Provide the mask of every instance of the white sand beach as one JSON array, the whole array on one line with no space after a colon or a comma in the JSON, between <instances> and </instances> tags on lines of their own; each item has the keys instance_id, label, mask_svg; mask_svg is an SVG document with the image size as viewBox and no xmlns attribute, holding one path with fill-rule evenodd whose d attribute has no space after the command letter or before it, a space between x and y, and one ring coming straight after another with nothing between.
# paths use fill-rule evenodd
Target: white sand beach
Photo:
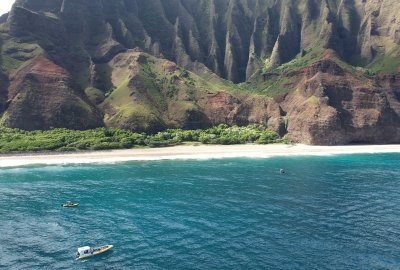
<instances>
[{"instance_id":1,"label":"white sand beach","mask_svg":"<svg viewBox=\"0 0 400 270\"><path fill-rule=\"evenodd\" d=\"M13 154L0 156L0 167L12 167L30 165L51 165L74 164L101 163L112 163L130 161L163 160L188 159L209 159L232 158L242 157L251 158L266 158L280 156L296 156L300 155L309 156L320 156L344 154L383 153L400 153L400 145L360 145L338 146L312 146L299 144L293 145L280 144L262 145L246 144L248 145L188 145L160 148L148 148L121 150L66 153L53 153Z\"/></svg>"}]
</instances>

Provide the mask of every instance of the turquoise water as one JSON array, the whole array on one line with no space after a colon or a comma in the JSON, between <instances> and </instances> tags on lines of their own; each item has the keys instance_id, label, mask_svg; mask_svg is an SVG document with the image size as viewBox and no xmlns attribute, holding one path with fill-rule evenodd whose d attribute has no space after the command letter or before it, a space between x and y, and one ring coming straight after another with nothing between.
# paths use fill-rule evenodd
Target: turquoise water
<instances>
[{"instance_id":1,"label":"turquoise water","mask_svg":"<svg viewBox=\"0 0 400 270\"><path fill-rule=\"evenodd\" d=\"M9 269L400 269L400 154L375 154L371 155L350 155L326 157L301 157L258 159L230 159L199 161L158 161L103 165L25 167L0 169L0 268ZM85 261L74 261L74 255L78 246L114 244L113 251ZM59 204L69 200L80 202L79 208L61 208ZM278 168L286 168L286 175L280 175Z\"/></svg>"}]
</instances>

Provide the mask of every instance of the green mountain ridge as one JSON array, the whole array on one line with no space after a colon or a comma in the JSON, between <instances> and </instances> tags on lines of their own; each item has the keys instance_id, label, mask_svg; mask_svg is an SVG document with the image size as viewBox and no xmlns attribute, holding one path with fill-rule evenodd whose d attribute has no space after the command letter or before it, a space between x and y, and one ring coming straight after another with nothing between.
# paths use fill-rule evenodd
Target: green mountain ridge
<instances>
[{"instance_id":1,"label":"green mountain ridge","mask_svg":"<svg viewBox=\"0 0 400 270\"><path fill-rule=\"evenodd\" d=\"M324 0L215 0L92 0L17 0L10 14L0 17L0 112L2 125L30 130L57 128L85 129L104 126L149 132L155 132L168 128L196 129L224 123L231 125L263 124L294 141L313 144L340 144L354 142L389 143L400 141L399 115L400 86L400 3L393 0Z\"/></svg>"}]
</instances>

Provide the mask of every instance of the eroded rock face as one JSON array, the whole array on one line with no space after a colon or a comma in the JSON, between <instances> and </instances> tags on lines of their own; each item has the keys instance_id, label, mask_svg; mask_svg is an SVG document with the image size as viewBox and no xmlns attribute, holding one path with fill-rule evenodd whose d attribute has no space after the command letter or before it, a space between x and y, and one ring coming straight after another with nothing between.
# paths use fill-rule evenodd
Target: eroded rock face
<instances>
[{"instance_id":1,"label":"eroded rock face","mask_svg":"<svg viewBox=\"0 0 400 270\"><path fill-rule=\"evenodd\" d=\"M332 145L354 143L395 143L400 141L400 128L399 124L400 106L399 100L393 92L384 88L380 84L375 84L373 80L351 74L346 72L331 60L322 60L309 67L304 69L299 72L302 79L297 91L289 94L282 103L282 107L287 111L288 121L288 134L293 141L311 144Z\"/></svg>"},{"instance_id":2,"label":"eroded rock face","mask_svg":"<svg viewBox=\"0 0 400 270\"><path fill-rule=\"evenodd\" d=\"M8 101L7 116L5 120L5 125L15 128L19 128L27 130L44 129L63 127L74 129L85 129L98 127L102 126L101 115L96 108L89 104L86 97L82 94L75 91L68 74L64 69L56 65L43 56L38 56L27 66L15 74L11 80L8 90Z\"/></svg>"},{"instance_id":3,"label":"eroded rock face","mask_svg":"<svg viewBox=\"0 0 400 270\"><path fill-rule=\"evenodd\" d=\"M283 112L279 104L272 99L268 99L261 97L254 97L247 95L235 95L225 92L220 92L216 94L207 95L204 102L201 106L210 123L214 125L224 123L231 125L246 125L256 123L265 125L283 135L287 132L282 118L283 116Z\"/></svg>"},{"instance_id":4,"label":"eroded rock face","mask_svg":"<svg viewBox=\"0 0 400 270\"><path fill-rule=\"evenodd\" d=\"M202 63L215 73L234 82L242 82L249 78L260 66L258 59L270 58L271 67L277 66L294 58L297 54L321 44L326 48L335 49L345 61L354 62L360 58L366 65L378 56L389 52L393 43L400 44L400 18L398 14L400 2L395 0L375 1L356 0L352 1L333 0L329 1L301 0L260 0L248 1L226 0L213 1L205 0L149 0L145 1L137 0L91 0L17 0L8 20L12 34L40 36L44 31L54 44L54 39L60 39L65 43L74 40L94 62L107 62L123 50L138 47L158 57L163 56L189 69L194 61Z\"/></svg>"}]
</instances>

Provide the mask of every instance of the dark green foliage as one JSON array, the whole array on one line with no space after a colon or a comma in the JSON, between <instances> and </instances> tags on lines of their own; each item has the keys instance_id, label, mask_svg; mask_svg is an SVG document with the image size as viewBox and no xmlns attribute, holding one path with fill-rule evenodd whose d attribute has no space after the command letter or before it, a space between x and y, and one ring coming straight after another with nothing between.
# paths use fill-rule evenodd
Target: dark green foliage
<instances>
[{"instance_id":1,"label":"dark green foliage","mask_svg":"<svg viewBox=\"0 0 400 270\"><path fill-rule=\"evenodd\" d=\"M264 144L282 142L276 133L260 125L252 125L245 127L240 127L234 126L232 127L223 124L204 130L188 130L172 129L163 131L153 135L149 135L141 133L136 133L128 130L99 128L90 130L80 131L64 129L55 129L44 131L25 131L17 129L3 128L0 129L0 153L19 152L52 151L105 150L114 149L126 149L134 147L157 147L177 145L186 142L200 142L206 144L236 144L255 143Z\"/></svg>"},{"instance_id":2,"label":"dark green foliage","mask_svg":"<svg viewBox=\"0 0 400 270\"><path fill-rule=\"evenodd\" d=\"M361 67L356 67L355 69L358 71L362 72L363 75L367 77L370 77L371 78L375 76L376 74L375 72L369 69Z\"/></svg>"},{"instance_id":3,"label":"dark green foliage","mask_svg":"<svg viewBox=\"0 0 400 270\"><path fill-rule=\"evenodd\" d=\"M179 77L184 78L190 78L190 74L189 73L187 70L183 69L179 76Z\"/></svg>"}]
</instances>

